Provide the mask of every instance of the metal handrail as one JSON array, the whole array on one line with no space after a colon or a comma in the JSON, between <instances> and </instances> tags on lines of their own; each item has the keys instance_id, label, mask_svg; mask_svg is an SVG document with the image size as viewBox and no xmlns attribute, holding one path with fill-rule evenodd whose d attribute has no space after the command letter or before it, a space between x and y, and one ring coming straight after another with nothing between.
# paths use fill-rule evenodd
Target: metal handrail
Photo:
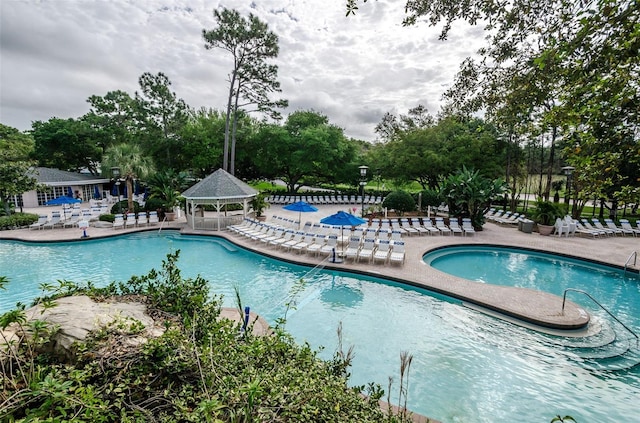
<instances>
[{"instance_id":1,"label":"metal handrail","mask_svg":"<svg viewBox=\"0 0 640 423\"><path fill-rule=\"evenodd\" d=\"M331 254L325 258L319 263L310 270L303 275L299 280L307 282L315 277L319 272L325 268L327 262L329 262L331 258ZM298 304L302 301L297 301L296 297L300 292L291 292L281 301L275 305L270 311L270 312L274 310L278 307L289 302ZM286 319L286 313L285 316Z\"/></svg>"},{"instance_id":2,"label":"metal handrail","mask_svg":"<svg viewBox=\"0 0 640 423\"><path fill-rule=\"evenodd\" d=\"M582 290L577 289L573 288L566 288L564 291L563 296L562 311L564 312L566 297L567 292L570 291L581 293L587 296L593 301L608 314L628 331L635 337L638 343L640 339L636 333L621 321L606 308L593 297L588 293Z\"/></svg>"},{"instance_id":3,"label":"metal handrail","mask_svg":"<svg viewBox=\"0 0 640 423\"><path fill-rule=\"evenodd\" d=\"M633 251L628 258L625 263L624 268L624 276L626 276L626 273L629 263L633 257L633 265L635 268L637 261L637 251Z\"/></svg>"}]
</instances>

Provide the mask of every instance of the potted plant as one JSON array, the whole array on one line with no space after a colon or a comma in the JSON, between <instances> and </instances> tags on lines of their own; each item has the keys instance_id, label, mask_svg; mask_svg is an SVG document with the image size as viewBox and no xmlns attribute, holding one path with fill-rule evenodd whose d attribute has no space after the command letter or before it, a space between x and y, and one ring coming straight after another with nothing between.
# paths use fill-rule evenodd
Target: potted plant
<instances>
[{"instance_id":1,"label":"potted plant","mask_svg":"<svg viewBox=\"0 0 640 423\"><path fill-rule=\"evenodd\" d=\"M562 218L566 213L562 205L549 201L541 200L539 199L536 203L536 207L531 211L530 216L537 224L539 235L550 235L553 231L555 222L557 218Z\"/></svg>"},{"instance_id":2,"label":"potted plant","mask_svg":"<svg viewBox=\"0 0 640 423\"><path fill-rule=\"evenodd\" d=\"M152 193L151 198L156 198L162 201L162 207L167 221L173 221L175 218L175 208L179 206L181 202L182 198L179 192L169 186L165 186L161 189L157 189Z\"/></svg>"},{"instance_id":3,"label":"potted plant","mask_svg":"<svg viewBox=\"0 0 640 423\"><path fill-rule=\"evenodd\" d=\"M264 220L263 214L265 209L270 205L265 201L265 196L262 194L257 194L251 201L251 206L255 213L258 220Z\"/></svg>"}]
</instances>

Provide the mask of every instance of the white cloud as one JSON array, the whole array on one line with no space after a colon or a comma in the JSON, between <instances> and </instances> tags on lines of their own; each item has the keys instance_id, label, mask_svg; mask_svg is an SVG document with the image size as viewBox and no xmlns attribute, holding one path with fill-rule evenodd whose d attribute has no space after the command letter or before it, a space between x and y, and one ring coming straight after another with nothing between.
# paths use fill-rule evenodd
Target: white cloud
<instances>
[{"instance_id":1,"label":"white cloud","mask_svg":"<svg viewBox=\"0 0 640 423\"><path fill-rule=\"evenodd\" d=\"M129 1L121 0L3 0L0 5L0 122L24 130L29 129L32 121L81 116L89 111L88 97L120 89L132 94L139 89L137 80L143 72L164 72L171 80L173 90L192 107L224 108L231 57L223 50L205 50L201 30L214 28L213 7L237 8L243 15L253 13L266 22L279 37L280 54L277 61L283 91L281 97L289 99L290 105L285 114L301 108L323 112L350 137L369 140L375 139L374 128L387 110L402 113L418 104L425 104L433 114L438 111L443 93L464 58L475 53L482 39L482 30L457 24L446 42L438 41L439 29L425 26L402 27L403 1L381 0L362 4L356 16L345 17L345 0L264 0L251 3L246 1L166 0Z\"/></svg>"}]
</instances>

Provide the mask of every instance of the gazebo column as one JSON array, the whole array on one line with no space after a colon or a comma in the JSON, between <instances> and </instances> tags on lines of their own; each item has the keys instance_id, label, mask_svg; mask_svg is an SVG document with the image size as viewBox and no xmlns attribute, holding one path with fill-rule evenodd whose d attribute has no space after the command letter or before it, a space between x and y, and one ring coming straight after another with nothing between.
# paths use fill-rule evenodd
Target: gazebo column
<instances>
[{"instance_id":1,"label":"gazebo column","mask_svg":"<svg viewBox=\"0 0 640 423\"><path fill-rule=\"evenodd\" d=\"M220 231L220 212L221 206L219 198L217 201L216 199L217 225L217 230Z\"/></svg>"}]
</instances>

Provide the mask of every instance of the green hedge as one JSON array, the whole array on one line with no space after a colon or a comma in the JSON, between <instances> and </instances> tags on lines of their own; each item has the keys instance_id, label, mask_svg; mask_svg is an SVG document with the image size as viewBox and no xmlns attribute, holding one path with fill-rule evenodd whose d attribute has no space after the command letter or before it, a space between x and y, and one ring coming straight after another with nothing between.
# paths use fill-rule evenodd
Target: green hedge
<instances>
[{"instance_id":1,"label":"green hedge","mask_svg":"<svg viewBox=\"0 0 640 423\"><path fill-rule=\"evenodd\" d=\"M4 216L0 217L0 230L10 230L28 226L38 221L38 215L29 213L15 213L9 216Z\"/></svg>"}]
</instances>

